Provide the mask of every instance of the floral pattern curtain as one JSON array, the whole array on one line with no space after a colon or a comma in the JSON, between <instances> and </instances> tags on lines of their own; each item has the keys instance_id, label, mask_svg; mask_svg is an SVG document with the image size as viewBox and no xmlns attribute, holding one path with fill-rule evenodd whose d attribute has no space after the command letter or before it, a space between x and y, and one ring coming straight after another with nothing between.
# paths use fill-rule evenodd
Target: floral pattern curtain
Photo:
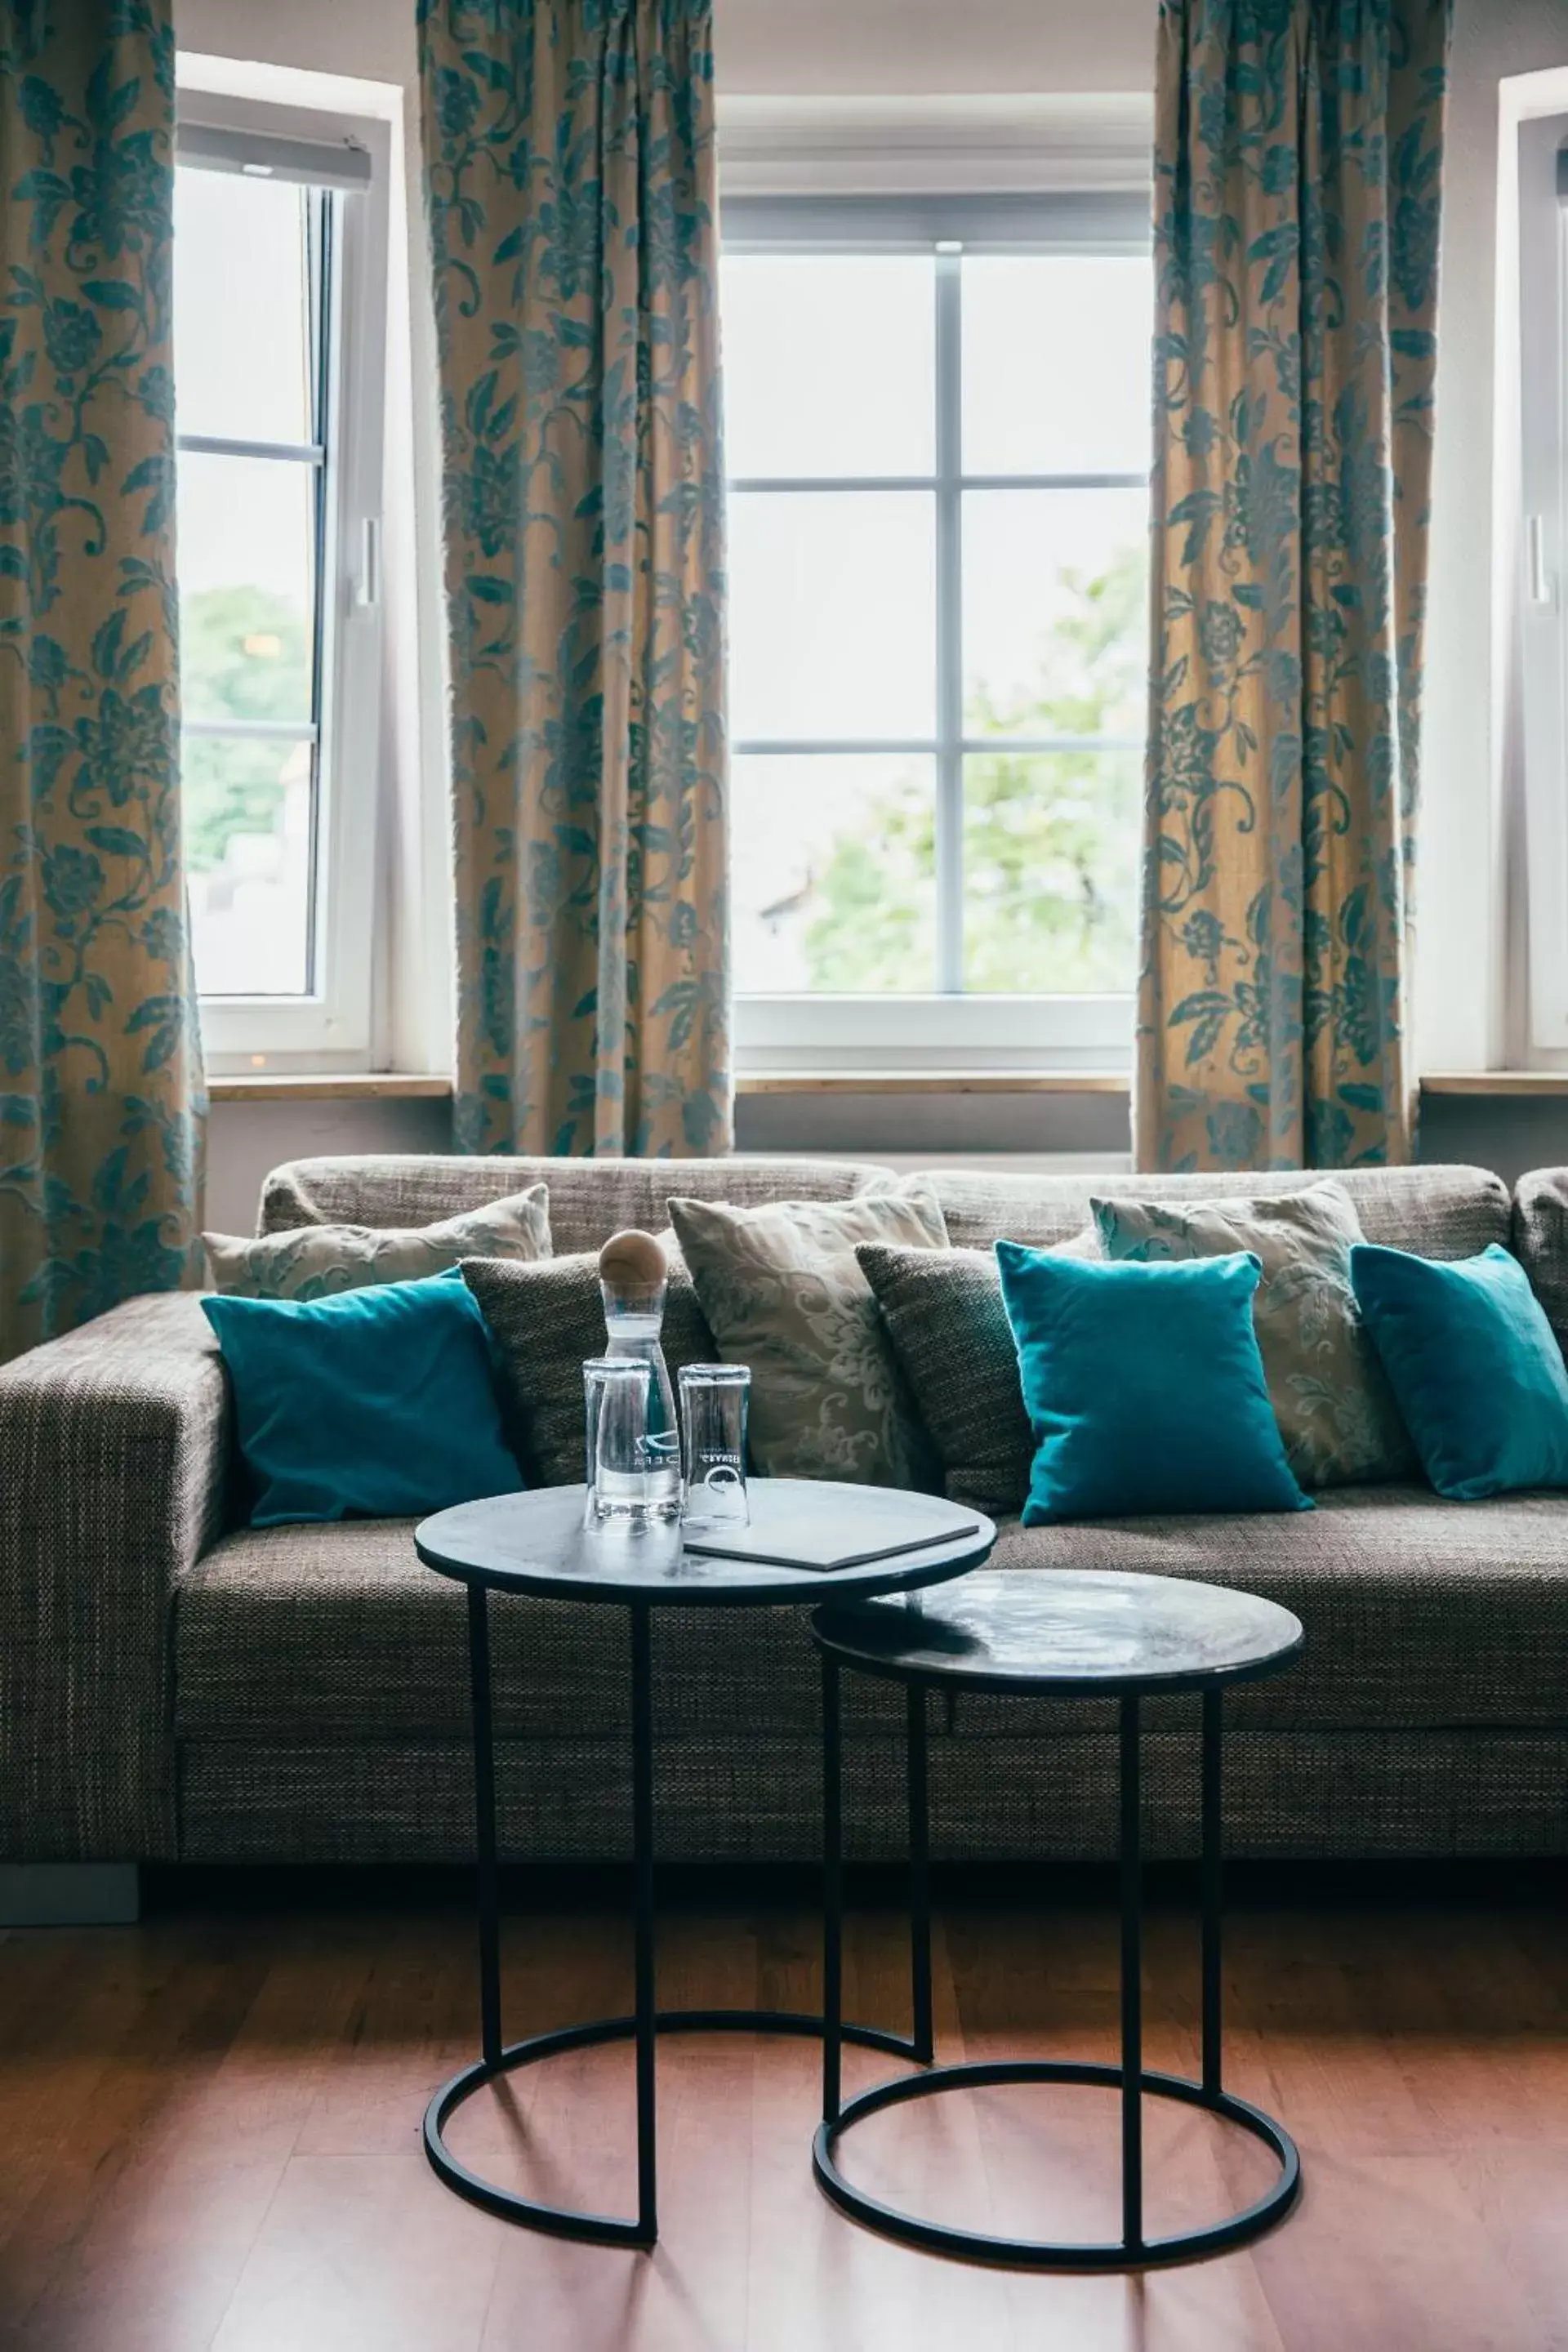
<instances>
[{"instance_id":1,"label":"floral pattern curtain","mask_svg":"<svg viewBox=\"0 0 1568 2352\"><path fill-rule=\"evenodd\" d=\"M1134 1135L1139 1166L1169 1169L1342 1166L1408 1159L1412 1147L1409 984L1418 725L1431 458L1442 131L1450 0L1163 0L1160 15L1155 169L1156 329L1152 687Z\"/></svg>"},{"instance_id":2,"label":"floral pattern curtain","mask_svg":"<svg viewBox=\"0 0 1568 2352\"><path fill-rule=\"evenodd\" d=\"M76 1324L136 1292L179 1286L190 1268L197 1224L201 1075L184 909L179 803L171 296L174 44L168 0L0 0L0 1358Z\"/></svg>"},{"instance_id":3,"label":"floral pattern curtain","mask_svg":"<svg viewBox=\"0 0 1568 2352\"><path fill-rule=\"evenodd\" d=\"M420 0L419 21L424 136L441 364L458 960L458 1138L467 1150L613 1155L723 1152L730 1143L722 530L710 0Z\"/></svg>"}]
</instances>

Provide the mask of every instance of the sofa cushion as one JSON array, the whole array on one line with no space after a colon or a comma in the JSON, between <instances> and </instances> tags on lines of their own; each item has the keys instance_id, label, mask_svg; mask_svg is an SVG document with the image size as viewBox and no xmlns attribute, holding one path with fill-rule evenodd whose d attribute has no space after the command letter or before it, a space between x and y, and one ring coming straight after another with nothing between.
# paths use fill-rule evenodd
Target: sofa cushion
<instances>
[{"instance_id":1,"label":"sofa cushion","mask_svg":"<svg viewBox=\"0 0 1568 2352\"><path fill-rule=\"evenodd\" d=\"M583 1363L605 1352L606 1334L596 1254L583 1253L526 1265L483 1258L464 1263L463 1276L481 1308L494 1344L497 1381L508 1437L531 1486L572 1485L586 1477ZM672 1263L667 1291L661 1339L672 1383L684 1365L712 1360L717 1350L685 1265Z\"/></svg>"},{"instance_id":2,"label":"sofa cushion","mask_svg":"<svg viewBox=\"0 0 1568 2352\"><path fill-rule=\"evenodd\" d=\"M415 1553L411 1519L237 1531L224 1539L180 1581L175 1599L176 1727L181 1738L328 1739L468 1738L470 1724L464 1588L424 1568ZM653 1628L656 1726L661 1738L700 1732L743 1737L761 1727L814 1738L820 1713L820 1670L802 1609L658 1609ZM493 1694L498 1735L583 1738L630 1735L628 1620L625 1608L495 1594L490 1605ZM902 1721L902 1694L858 1676L845 1691L846 1720Z\"/></svg>"},{"instance_id":3,"label":"sofa cushion","mask_svg":"<svg viewBox=\"0 0 1568 2352\"><path fill-rule=\"evenodd\" d=\"M361 1286L377 1286L426 1277L457 1266L467 1256L531 1262L552 1255L547 1186L542 1183L450 1219L414 1229L310 1223L247 1239L211 1232L203 1234L210 1286L220 1293L260 1299L314 1301Z\"/></svg>"},{"instance_id":4,"label":"sofa cushion","mask_svg":"<svg viewBox=\"0 0 1568 2352\"><path fill-rule=\"evenodd\" d=\"M1522 1494L1463 1507L1445 1502L1426 1487L1381 1486L1323 1491L1312 1513L1109 1521L1026 1529L1013 1522L1000 1533L994 1565L1039 1573L1061 1565L1182 1575L1257 1592L1294 1612L1307 1631L1304 1655L1291 1670L1259 1685L1237 1686L1226 1702L1237 1719L1291 1727L1561 1727L1568 1714L1568 1496Z\"/></svg>"},{"instance_id":5,"label":"sofa cushion","mask_svg":"<svg viewBox=\"0 0 1568 2352\"><path fill-rule=\"evenodd\" d=\"M759 1475L855 1481L887 1486L933 1489L940 1484L940 1466L921 1424L866 1276L855 1259L857 1244L879 1243L946 1253L945 1231L929 1186L914 1183L896 1190L874 1190L847 1203L775 1202L746 1207L676 1198L670 1203L671 1218L704 1311L725 1361L748 1365L752 1372L747 1447Z\"/></svg>"},{"instance_id":6,"label":"sofa cushion","mask_svg":"<svg viewBox=\"0 0 1568 2352\"><path fill-rule=\"evenodd\" d=\"M1519 1178L1513 1200L1511 1242L1548 1316L1560 1347L1568 1354L1568 1168L1548 1168L1527 1172Z\"/></svg>"},{"instance_id":7,"label":"sofa cushion","mask_svg":"<svg viewBox=\"0 0 1568 2352\"><path fill-rule=\"evenodd\" d=\"M668 1199L672 1194L744 1204L786 1199L843 1200L889 1172L871 1164L819 1160L590 1160L561 1158L347 1155L297 1160L272 1171L263 1186L258 1229L264 1234L303 1224L355 1223L374 1227L423 1225L467 1213L538 1182L547 1183L552 1246L559 1255L597 1249L615 1231L630 1225L658 1231L668 1225Z\"/></svg>"},{"instance_id":8,"label":"sofa cushion","mask_svg":"<svg viewBox=\"0 0 1568 2352\"><path fill-rule=\"evenodd\" d=\"M1351 1279L1352 1249L1363 1239L1357 1213L1341 1183L1326 1180L1289 1194L1193 1202L1096 1199L1095 1218L1107 1256L1144 1262L1193 1259L1245 1251L1256 1257L1261 1269L1252 1316L1274 1411L1293 1472L1307 1488L1415 1478L1419 1465L1376 1350L1363 1330Z\"/></svg>"},{"instance_id":9,"label":"sofa cushion","mask_svg":"<svg viewBox=\"0 0 1568 2352\"><path fill-rule=\"evenodd\" d=\"M1301 1190L1301 1171L1208 1173L1189 1175L1043 1176L947 1169L931 1175L953 1246L986 1247L1000 1237L1038 1247L1055 1246L1077 1234L1090 1220L1090 1198L1171 1201L1274 1196ZM1434 1165L1398 1169L1336 1171L1335 1177L1355 1205L1366 1240L1444 1260L1474 1255L1492 1242L1510 1242L1511 1210L1508 1189L1494 1173L1464 1166Z\"/></svg>"},{"instance_id":10,"label":"sofa cushion","mask_svg":"<svg viewBox=\"0 0 1568 2352\"><path fill-rule=\"evenodd\" d=\"M1233 1691L1226 1704L1238 1725L1303 1730L1454 1730L1493 1726L1560 1734L1568 1714L1568 1497L1511 1496L1459 1508L1421 1490L1388 1486L1328 1491L1310 1514L1003 1528L994 1560L1022 1574L1097 1565L1184 1575L1245 1587L1293 1609L1308 1630L1305 1655L1289 1673ZM463 1590L418 1565L406 1520L237 1532L177 1579L174 1624L176 1729L182 1738L320 1743L467 1738L469 1724ZM816 1738L821 1683L801 1610L659 1610L652 1633L659 1735ZM630 1735L626 1612L521 1598L496 1599L491 1613L498 1727L505 1736L570 1738ZM957 1736L1003 1739L1078 1737L1109 1707L994 1699L975 1693L960 1698L952 1721ZM847 1721L862 1727L901 1720L902 1692L853 1674L843 1678ZM1192 1726L1191 1700L1150 1701L1148 1719Z\"/></svg>"}]
</instances>

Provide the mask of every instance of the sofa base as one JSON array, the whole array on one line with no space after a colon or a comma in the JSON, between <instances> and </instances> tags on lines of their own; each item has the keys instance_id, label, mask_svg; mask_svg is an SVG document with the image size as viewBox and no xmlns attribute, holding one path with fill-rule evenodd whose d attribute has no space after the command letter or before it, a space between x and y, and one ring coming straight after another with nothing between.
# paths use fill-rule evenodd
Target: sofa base
<instances>
[{"instance_id":1,"label":"sofa base","mask_svg":"<svg viewBox=\"0 0 1568 2352\"><path fill-rule=\"evenodd\" d=\"M1539 1858L1568 1854L1568 1736L1513 1729L1250 1731L1233 1727L1226 1742L1226 1850L1239 1859ZM452 1863L472 1857L472 1768L467 1741L287 1744L184 1741L179 1753L179 1855L199 1863ZM1061 1737L932 1737L930 1748L931 1850L938 1861L1107 1860L1117 1852L1115 1736L1065 1733ZM815 1740L729 1734L662 1738L656 1752L657 1848L668 1862L808 1862L820 1853L821 1755ZM502 1859L594 1863L626 1859L631 1849L629 1744L624 1739L498 1741L497 1795ZM902 1738L864 1733L845 1739L845 1844L850 1859L893 1861L906 1852ZM1152 1730L1144 1739L1144 1838L1150 1858L1187 1858L1197 1853L1198 1743L1193 1731Z\"/></svg>"},{"instance_id":2,"label":"sofa base","mask_svg":"<svg viewBox=\"0 0 1568 2352\"><path fill-rule=\"evenodd\" d=\"M133 1924L141 1911L141 1870L135 1863L0 1864L0 1927Z\"/></svg>"}]
</instances>

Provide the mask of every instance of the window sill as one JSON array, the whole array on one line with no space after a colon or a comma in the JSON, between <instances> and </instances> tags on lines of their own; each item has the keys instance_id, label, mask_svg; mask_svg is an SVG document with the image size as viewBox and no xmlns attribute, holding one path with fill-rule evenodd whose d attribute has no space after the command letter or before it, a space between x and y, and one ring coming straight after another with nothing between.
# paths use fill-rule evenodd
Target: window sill
<instances>
[{"instance_id":1,"label":"window sill","mask_svg":"<svg viewBox=\"0 0 1568 2352\"><path fill-rule=\"evenodd\" d=\"M313 1074L261 1072L211 1076L206 1088L212 1103L354 1099L449 1098L453 1090L450 1077L440 1074L362 1073Z\"/></svg>"},{"instance_id":2,"label":"window sill","mask_svg":"<svg viewBox=\"0 0 1568 2352\"><path fill-rule=\"evenodd\" d=\"M1423 1077L1419 1083L1423 1096L1528 1098L1568 1097L1568 1071L1489 1071L1436 1073Z\"/></svg>"},{"instance_id":3,"label":"window sill","mask_svg":"<svg viewBox=\"0 0 1568 2352\"><path fill-rule=\"evenodd\" d=\"M809 1095L889 1096L911 1095L965 1095L1127 1096L1130 1077L1116 1072L954 1071L839 1071L751 1072L736 1076L739 1096ZM295 1100L450 1098L452 1079L442 1074L361 1073L310 1074L267 1072L212 1076L208 1083L208 1097L214 1103ZM1421 1093L1427 1096L1532 1098L1568 1097L1568 1071L1481 1071L1435 1073L1420 1079Z\"/></svg>"}]
</instances>

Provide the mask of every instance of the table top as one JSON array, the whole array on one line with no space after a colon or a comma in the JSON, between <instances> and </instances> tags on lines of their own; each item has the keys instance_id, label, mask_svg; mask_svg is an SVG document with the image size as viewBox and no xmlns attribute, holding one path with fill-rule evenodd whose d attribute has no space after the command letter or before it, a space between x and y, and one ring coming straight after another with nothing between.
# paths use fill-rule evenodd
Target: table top
<instances>
[{"instance_id":1,"label":"table top","mask_svg":"<svg viewBox=\"0 0 1568 2352\"><path fill-rule=\"evenodd\" d=\"M860 1566L831 1570L794 1569L689 1553L678 1523L653 1526L634 1533L620 1526L584 1528L585 1488L580 1484L489 1498L449 1508L421 1522L414 1533L419 1559L437 1572L494 1590L588 1601L680 1605L816 1604L828 1592L859 1598L929 1586L961 1575L988 1558L997 1532L989 1519L934 1497L921 1497L934 1522L970 1531ZM854 1537L856 1549L875 1548L879 1508L885 1524L888 1491L847 1483L750 1480L753 1521L761 1520L771 1492L794 1511L819 1509Z\"/></svg>"},{"instance_id":2,"label":"table top","mask_svg":"<svg viewBox=\"0 0 1568 2352\"><path fill-rule=\"evenodd\" d=\"M1303 1629L1294 1614L1265 1598L1198 1581L1113 1570L1016 1570L974 1574L949 1590L899 1601L821 1606L811 1626L819 1648L845 1665L903 1682L954 1684L990 1691L1086 1696L1194 1689L1265 1676L1288 1665L1304 1645Z\"/></svg>"}]
</instances>

